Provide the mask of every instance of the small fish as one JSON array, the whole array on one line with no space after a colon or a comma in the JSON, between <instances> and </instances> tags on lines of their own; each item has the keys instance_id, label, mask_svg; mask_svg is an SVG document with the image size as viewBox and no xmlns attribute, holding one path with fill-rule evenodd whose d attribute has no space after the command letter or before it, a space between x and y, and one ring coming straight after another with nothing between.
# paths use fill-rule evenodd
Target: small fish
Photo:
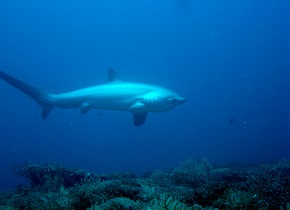
<instances>
[{"instance_id":1,"label":"small fish","mask_svg":"<svg viewBox=\"0 0 290 210\"><path fill-rule=\"evenodd\" d=\"M233 123L235 120L235 118L233 117L229 119L229 123Z\"/></svg>"}]
</instances>

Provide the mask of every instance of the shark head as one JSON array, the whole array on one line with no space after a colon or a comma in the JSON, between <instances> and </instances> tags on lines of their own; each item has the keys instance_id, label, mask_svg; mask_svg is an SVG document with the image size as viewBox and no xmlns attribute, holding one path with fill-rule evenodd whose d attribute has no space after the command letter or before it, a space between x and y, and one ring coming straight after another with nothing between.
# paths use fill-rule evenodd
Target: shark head
<instances>
[{"instance_id":1,"label":"shark head","mask_svg":"<svg viewBox=\"0 0 290 210\"><path fill-rule=\"evenodd\" d=\"M148 93L143 97L142 102L148 111L153 112L163 112L171 110L175 108L176 106L181 104L185 102L187 100L174 92L166 89L160 89L160 90Z\"/></svg>"}]
</instances>

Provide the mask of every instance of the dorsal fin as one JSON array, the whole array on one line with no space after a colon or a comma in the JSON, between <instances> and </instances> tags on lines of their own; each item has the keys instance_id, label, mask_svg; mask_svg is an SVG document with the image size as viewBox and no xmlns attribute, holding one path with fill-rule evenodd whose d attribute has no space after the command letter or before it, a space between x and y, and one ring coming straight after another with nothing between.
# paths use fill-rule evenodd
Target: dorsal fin
<instances>
[{"instance_id":1,"label":"dorsal fin","mask_svg":"<svg viewBox=\"0 0 290 210\"><path fill-rule=\"evenodd\" d=\"M121 81L119 78L118 74L116 72L113 68L110 68L108 71L108 76L109 82L116 82Z\"/></svg>"}]
</instances>

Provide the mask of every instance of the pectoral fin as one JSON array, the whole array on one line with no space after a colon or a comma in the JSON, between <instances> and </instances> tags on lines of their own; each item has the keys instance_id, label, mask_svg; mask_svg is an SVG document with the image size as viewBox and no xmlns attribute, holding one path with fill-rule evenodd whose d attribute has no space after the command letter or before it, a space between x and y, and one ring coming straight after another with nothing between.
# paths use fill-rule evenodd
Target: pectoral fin
<instances>
[{"instance_id":1,"label":"pectoral fin","mask_svg":"<svg viewBox=\"0 0 290 210\"><path fill-rule=\"evenodd\" d=\"M91 108L89 103L85 103L81 106L80 110L81 108L81 114L86 114Z\"/></svg>"},{"instance_id":2,"label":"pectoral fin","mask_svg":"<svg viewBox=\"0 0 290 210\"><path fill-rule=\"evenodd\" d=\"M135 126L139 126L143 124L145 121L147 116L147 112L142 112L140 113L133 113L134 124Z\"/></svg>"}]
</instances>

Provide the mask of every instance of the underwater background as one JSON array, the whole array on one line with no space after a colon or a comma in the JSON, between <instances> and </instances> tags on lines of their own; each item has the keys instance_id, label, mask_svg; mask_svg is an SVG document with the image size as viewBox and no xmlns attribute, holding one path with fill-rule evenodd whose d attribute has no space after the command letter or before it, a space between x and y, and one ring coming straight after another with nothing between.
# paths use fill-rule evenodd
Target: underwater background
<instances>
[{"instance_id":1,"label":"underwater background","mask_svg":"<svg viewBox=\"0 0 290 210\"><path fill-rule=\"evenodd\" d=\"M125 112L93 110L84 116L77 109L68 110L54 109L46 121L41 121L41 110L35 102L19 91L2 81L0 83L0 191L12 188L25 181L12 172L11 166L26 161L42 163L52 162L97 173L133 172L139 175L158 169L165 170L175 167L190 157L205 157L212 163L221 164L233 162L244 163L253 163L277 161L290 155L290 2L286 0L270 1L255 0L232 1L196 0L154 0L60 1L14 0L0 2L0 69L16 77L44 88L54 93L61 93L107 82L107 70L112 66L124 81L140 82L163 86L176 91L188 101L167 113L150 113L144 125L140 127L134 127L131 114Z\"/></svg>"}]
</instances>

